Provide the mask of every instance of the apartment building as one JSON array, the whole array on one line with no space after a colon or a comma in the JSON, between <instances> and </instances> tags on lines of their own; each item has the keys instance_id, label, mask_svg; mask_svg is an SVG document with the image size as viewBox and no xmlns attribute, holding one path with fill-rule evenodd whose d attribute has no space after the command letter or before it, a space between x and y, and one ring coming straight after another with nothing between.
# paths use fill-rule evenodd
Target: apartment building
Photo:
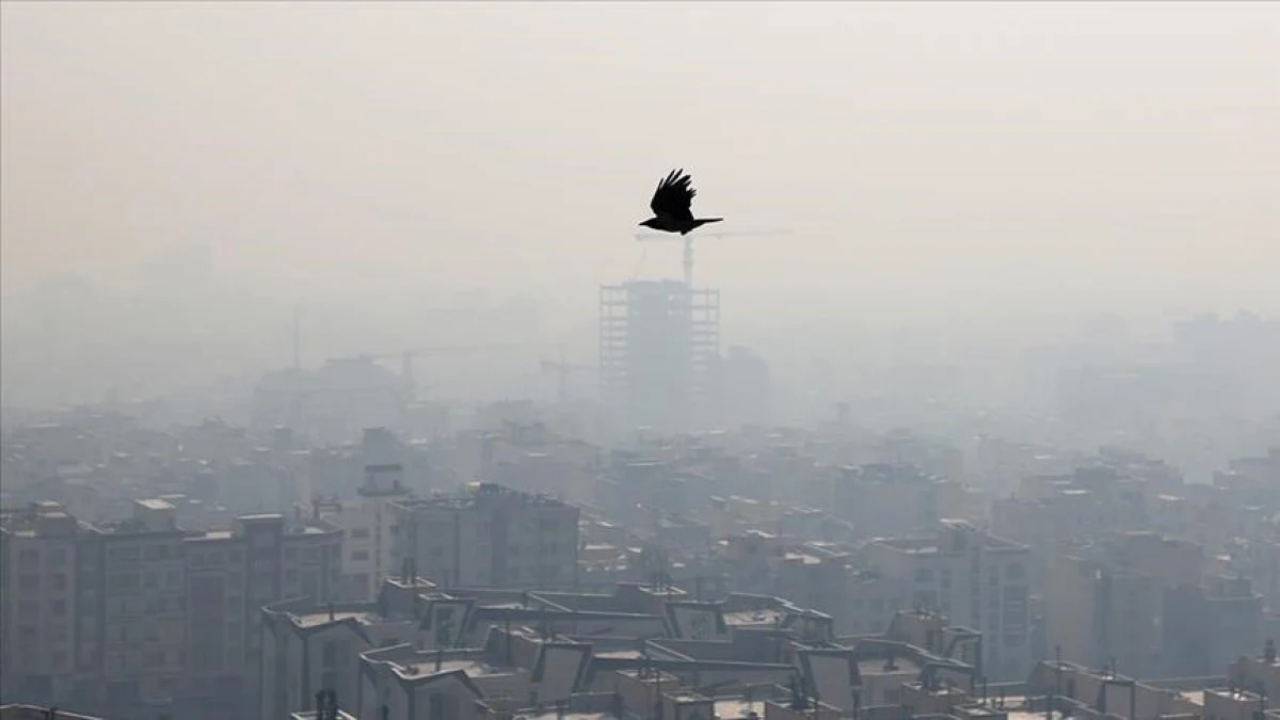
<instances>
[{"instance_id":1,"label":"apartment building","mask_svg":"<svg viewBox=\"0 0 1280 720\"><path fill-rule=\"evenodd\" d=\"M340 526L344 533L343 585L342 596L350 601L365 601L375 597L384 578L395 573L393 554L396 513L392 506L396 502L409 499L412 495L403 483L404 471L400 463L380 462L365 466L363 483L357 490L357 499L353 501L314 501L314 512L317 517L327 519Z\"/></svg>"},{"instance_id":2,"label":"apartment building","mask_svg":"<svg viewBox=\"0 0 1280 720\"><path fill-rule=\"evenodd\" d=\"M1046 588L1046 646L1060 648L1064 660L1100 668L1117 662L1124 672L1141 677L1159 676L1165 668L1163 619L1166 589L1201 586L1205 554L1197 544L1143 532L1123 532L1071 554L1061 553L1051 559Z\"/></svg>"},{"instance_id":3,"label":"apartment building","mask_svg":"<svg viewBox=\"0 0 1280 720\"><path fill-rule=\"evenodd\" d=\"M1262 596L1255 592L1249 579L1236 577L1212 577L1200 586L1184 585L1165 589L1162 622L1163 639L1161 655L1166 663L1161 674L1166 677L1215 676L1233 662L1256 651L1258 638L1263 636Z\"/></svg>"},{"instance_id":4,"label":"apartment building","mask_svg":"<svg viewBox=\"0 0 1280 720\"><path fill-rule=\"evenodd\" d=\"M937 536L929 538L878 539L863 548L863 564L881 577L912 583L911 608L940 612L953 622L978 630L985 639L982 661L984 675L994 681L1010 681L1022 679L1032 666L1029 603L1029 575L1030 555L1028 547L992 536L963 521L945 520Z\"/></svg>"},{"instance_id":5,"label":"apartment building","mask_svg":"<svg viewBox=\"0 0 1280 720\"><path fill-rule=\"evenodd\" d=\"M453 496L401 500L391 504L397 514L394 558L396 566L404 559L411 559L419 574L445 587L508 587L570 588L576 584L579 535L579 509L550 497L519 492L499 485L480 483L469 485L463 493Z\"/></svg>"},{"instance_id":6,"label":"apartment building","mask_svg":"<svg viewBox=\"0 0 1280 720\"><path fill-rule=\"evenodd\" d=\"M77 578L76 553L77 520L53 503L35 504L28 513L9 513L0 520L0 641L0 687L4 687L6 699L22 698L42 703L51 698L69 695L77 683L77 649L74 629L79 616L73 611ZM95 650L91 645L85 654L91 657Z\"/></svg>"},{"instance_id":7,"label":"apartment building","mask_svg":"<svg viewBox=\"0 0 1280 720\"><path fill-rule=\"evenodd\" d=\"M332 690L348 707L354 707L359 689L359 654L374 648L416 643L421 633L418 620L412 613L390 605L413 605L413 593L418 590L431 591L430 583L421 582L391 586L379 603L321 604L303 600L278 603L262 607L263 633L261 691L258 695L260 718L279 718L295 710L314 709L315 692ZM396 603L407 595L408 603ZM401 598L386 597L398 594Z\"/></svg>"},{"instance_id":8,"label":"apartment building","mask_svg":"<svg viewBox=\"0 0 1280 720\"><path fill-rule=\"evenodd\" d=\"M6 697L74 709L132 712L149 701L179 702L212 697L233 704L256 692L260 607L283 597L331 597L340 579L342 533L329 523L288 524L280 514L242 516L231 529L190 533L177 526L174 506L163 499L136 500L131 520L99 526L81 522L56 504L37 504L20 513L10 513L0 521L0 575L4 575L5 601L0 608L0 624L5 640L0 655Z\"/></svg>"},{"instance_id":9,"label":"apartment building","mask_svg":"<svg viewBox=\"0 0 1280 720\"><path fill-rule=\"evenodd\" d=\"M898 463L876 463L843 468L833 487L832 507L836 513L853 524L858 535L863 538L886 537L909 533L927 532L938 524L939 486L941 478L926 473L914 465Z\"/></svg>"}]
</instances>

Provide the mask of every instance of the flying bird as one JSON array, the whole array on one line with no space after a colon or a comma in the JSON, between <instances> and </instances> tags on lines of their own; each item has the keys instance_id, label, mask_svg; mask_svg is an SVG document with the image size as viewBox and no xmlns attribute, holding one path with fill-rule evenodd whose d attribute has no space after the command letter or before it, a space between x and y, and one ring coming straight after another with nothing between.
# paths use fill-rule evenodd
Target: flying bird
<instances>
[{"instance_id":1,"label":"flying bird","mask_svg":"<svg viewBox=\"0 0 1280 720\"><path fill-rule=\"evenodd\" d=\"M639 224L661 232L677 233L684 235L705 224L722 221L724 218L694 218L691 209L691 203L697 191L691 187L691 177L682 170L673 170L659 184L649 205L655 216Z\"/></svg>"}]
</instances>

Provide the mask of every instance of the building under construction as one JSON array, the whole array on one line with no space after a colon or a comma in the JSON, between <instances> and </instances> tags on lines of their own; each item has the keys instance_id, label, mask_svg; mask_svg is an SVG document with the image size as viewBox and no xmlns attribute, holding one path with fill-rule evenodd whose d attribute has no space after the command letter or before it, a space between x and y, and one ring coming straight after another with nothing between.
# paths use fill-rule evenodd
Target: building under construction
<instances>
[{"instance_id":1,"label":"building under construction","mask_svg":"<svg viewBox=\"0 0 1280 720\"><path fill-rule=\"evenodd\" d=\"M720 337L719 290L697 289L687 283L673 280L648 280L601 287L599 338L601 397L632 426L646 426L670 430L689 430L713 422Z\"/></svg>"}]
</instances>

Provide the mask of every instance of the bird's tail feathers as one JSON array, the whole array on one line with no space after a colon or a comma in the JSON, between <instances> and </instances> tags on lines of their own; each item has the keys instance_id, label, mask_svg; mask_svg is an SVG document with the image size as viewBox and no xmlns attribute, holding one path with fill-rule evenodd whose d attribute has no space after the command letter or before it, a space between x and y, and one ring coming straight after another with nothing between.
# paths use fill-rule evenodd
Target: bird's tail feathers
<instances>
[{"instance_id":1,"label":"bird's tail feathers","mask_svg":"<svg viewBox=\"0 0 1280 720\"><path fill-rule=\"evenodd\" d=\"M700 218L699 222L703 224L707 224L711 223L720 222L725 218L716 218Z\"/></svg>"}]
</instances>

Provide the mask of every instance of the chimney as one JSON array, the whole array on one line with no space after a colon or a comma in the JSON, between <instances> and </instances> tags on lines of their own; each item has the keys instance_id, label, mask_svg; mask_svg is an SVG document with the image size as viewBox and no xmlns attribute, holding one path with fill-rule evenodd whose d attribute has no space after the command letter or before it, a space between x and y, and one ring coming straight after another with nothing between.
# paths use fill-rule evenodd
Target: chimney
<instances>
[{"instance_id":1,"label":"chimney","mask_svg":"<svg viewBox=\"0 0 1280 720\"><path fill-rule=\"evenodd\" d=\"M1277 648L1274 639L1267 639L1264 648L1264 659L1269 664L1275 664L1277 660Z\"/></svg>"}]
</instances>

